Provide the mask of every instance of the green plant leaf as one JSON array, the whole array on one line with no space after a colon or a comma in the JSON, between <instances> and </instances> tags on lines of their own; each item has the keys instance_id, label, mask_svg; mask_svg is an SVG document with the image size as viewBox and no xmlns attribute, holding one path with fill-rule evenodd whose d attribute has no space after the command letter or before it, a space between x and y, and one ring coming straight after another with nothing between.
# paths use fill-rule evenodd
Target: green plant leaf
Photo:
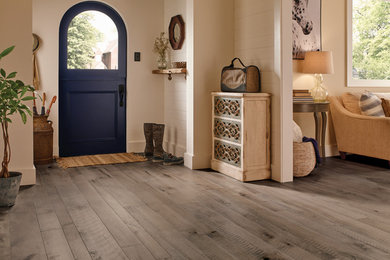
<instances>
[{"instance_id":1,"label":"green plant leaf","mask_svg":"<svg viewBox=\"0 0 390 260\"><path fill-rule=\"evenodd\" d=\"M20 100L25 101L33 100L36 99L32 96L27 96L23 98Z\"/></svg>"},{"instance_id":2,"label":"green plant leaf","mask_svg":"<svg viewBox=\"0 0 390 260\"><path fill-rule=\"evenodd\" d=\"M6 71L5 73L4 68L3 70L1 67L0 72L3 77L6 77Z\"/></svg>"},{"instance_id":3,"label":"green plant leaf","mask_svg":"<svg viewBox=\"0 0 390 260\"><path fill-rule=\"evenodd\" d=\"M17 72L14 72L10 73L7 77L7 79L11 79L16 77Z\"/></svg>"},{"instance_id":4,"label":"green plant leaf","mask_svg":"<svg viewBox=\"0 0 390 260\"><path fill-rule=\"evenodd\" d=\"M15 47L16 46L12 46L6 49L2 52L0 54L0 59L4 57L10 53L11 51L12 53L12 51Z\"/></svg>"},{"instance_id":5,"label":"green plant leaf","mask_svg":"<svg viewBox=\"0 0 390 260\"><path fill-rule=\"evenodd\" d=\"M27 122L27 117L24 111L20 110L19 109L19 113L21 116L22 120L24 124Z\"/></svg>"},{"instance_id":6,"label":"green plant leaf","mask_svg":"<svg viewBox=\"0 0 390 260\"><path fill-rule=\"evenodd\" d=\"M6 121L10 123L12 123L12 120L8 118L5 118Z\"/></svg>"}]
</instances>

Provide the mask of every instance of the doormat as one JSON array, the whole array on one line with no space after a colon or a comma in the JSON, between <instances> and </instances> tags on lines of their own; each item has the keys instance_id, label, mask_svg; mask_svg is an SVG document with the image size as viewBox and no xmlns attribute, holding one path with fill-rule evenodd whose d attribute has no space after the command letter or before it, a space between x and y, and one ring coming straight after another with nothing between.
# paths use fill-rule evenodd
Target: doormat
<instances>
[{"instance_id":1,"label":"doormat","mask_svg":"<svg viewBox=\"0 0 390 260\"><path fill-rule=\"evenodd\" d=\"M148 160L141 155L137 155L133 153L116 153L114 154L106 154L90 155L84 156L64 157L60 157L56 158L56 161L59 166L64 169L69 168L89 166L98 165L119 164L123 163L136 162L143 162Z\"/></svg>"}]
</instances>

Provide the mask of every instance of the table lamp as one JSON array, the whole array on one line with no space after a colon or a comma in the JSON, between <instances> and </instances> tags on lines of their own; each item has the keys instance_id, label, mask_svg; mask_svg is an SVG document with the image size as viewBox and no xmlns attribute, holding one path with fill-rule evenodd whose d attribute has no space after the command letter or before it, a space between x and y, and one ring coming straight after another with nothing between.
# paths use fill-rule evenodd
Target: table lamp
<instances>
[{"instance_id":1,"label":"table lamp","mask_svg":"<svg viewBox=\"0 0 390 260\"><path fill-rule=\"evenodd\" d=\"M325 86L323 86L323 78L322 74L334 74L332 51L312 51L310 52L306 52L305 57L302 68L302 73L315 74L316 82L315 87L310 90L310 92L313 98L314 102L325 102L327 98L328 92Z\"/></svg>"}]
</instances>

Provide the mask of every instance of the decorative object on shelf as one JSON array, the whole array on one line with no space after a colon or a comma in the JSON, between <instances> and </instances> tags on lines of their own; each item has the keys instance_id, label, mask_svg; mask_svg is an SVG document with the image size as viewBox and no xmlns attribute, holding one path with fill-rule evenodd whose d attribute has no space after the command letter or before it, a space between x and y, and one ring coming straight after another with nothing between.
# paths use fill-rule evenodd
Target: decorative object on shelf
<instances>
[{"instance_id":1,"label":"decorative object on shelf","mask_svg":"<svg viewBox=\"0 0 390 260\"><path fill-rule=\"evenodd\" d=\"M185 36L185 24L183 19L181 15L177 15L177 16L172 17L169 26L169 39L171 46L173 50L177 50L181 49L184 42Z\"/></svg>"},{"instance_id":2,"label":"decorative object on shelf","mask_svg":"<svg viewBox=\"0 0 390 260\"><path fill-rule=\"evenodd\" d=\"M261 88L260 79L260 71L258 67L253 65L245 66L242 61L238 58L234 58L229 66L223 67L221 75L221 91L226 92L242 92L240 93L249 92L260 92ZM234 67L234 63L237 59L243 67L241 68Z\"/></svg>"},{"instance_id":3,"label":"decorative object on shelf","mask_svg":"<svg viewBox=\"0 0 390 260\"><path fill-rule=\"evenodd\" d=\"M310 51L321 51L321 0L292 0L292 29L293 51L293 59L303 60L305 52Z\"/></svg>"},{"instance_id":4,"label":"decorative object on shelf","mask_svg":"<svg viewBox=\"0 0 390 260\"><path fill-rule=\"evenodd\" d=\"M168 76L168 80L172 80L172 74L184 74L185 79L186 79L186 75L187 71L185 68L175 68L171 69L157 70L153 70L152 73L155 74L167 74Z\"/></svg>"},{"instance_id":5,"label":"decorative object on shelf","mask_svg":"<svg viewBox=\"0 0 390 260\"><path fill-rule=\"evenodd\" d=\"M264 93L237 93L215 92L211 94L213 107L212 112L212 155L211 168L224 174L241 181L252 181L266 179L270 178L270 94Z\"/></svg>"},{"instance_id":6,"label":"decorative object on shelf","mask_svg":"<svg viewBox=\"0 0 390 260\"><path fill-rule=\"evenodd\" d=\"M305 60L303 62L302 73L315 74L316 82L315 87L310 90L310 92L315 102L325 102L328 96L328 92L325 86L323 86L323 78L322 74L334 74L332 51L316 51L314 52L307 52L305 56Z\"/></svg>"},{"instance_id":7,"label":"decorative object on shelf","mask_svg":"<svg viewBox=\"0 0 390 260\"><path fill-rule=\"evenodd\" d=\"M155 39L153 51L158 54L157 63L157 65L158 69L163 70L161 69L166 69L168 65L167 58L167 53L169 41L168 40L165 36L165 32L161 32L159 37L158 37Z\"/></svg>"},{"instance_id":8,"label":"decorative object on shelf","mask_svg":"<svg viewBox=\"0 0 390 260\"><path fill-rule=\"evenodd\" d=\"M182 62L173 62L174 68L186 68L186 62L184 61L180 61Z\"/></svg>"},{"instance_id":9,"label":"decorative object on shelf","mask_svg":"<svg viewBox=\"0 0 390 260\"><path fill-rule=\"evenodd\" d=\"M26 85L21 81L15 79L17 73L14 72L7 74L3 68L0 68L0 121L2 126L3 140L3 157L0 175L0 206L10 207L14 205L17 196L22 175L20 172L10 172L8 168L11 158L11 149L9 131L9 124L12 123L11 118L14 120L11 116L16 113L20 114L23 123L25 124L27 120L27 114L31 116L32 113L28 106L24 104L24 101L31 101L35 97L26 95L34 91L33 87ZM12 52L15 46L11 46L0 53L0 60Z\"/></svg>"}]
</instances>

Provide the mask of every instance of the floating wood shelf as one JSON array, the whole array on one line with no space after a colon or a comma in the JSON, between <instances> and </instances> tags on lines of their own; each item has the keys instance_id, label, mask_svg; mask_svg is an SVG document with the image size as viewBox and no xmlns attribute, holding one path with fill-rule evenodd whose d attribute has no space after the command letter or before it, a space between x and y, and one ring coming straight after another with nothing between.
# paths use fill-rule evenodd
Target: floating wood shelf
<instances>
[{"instance_id":1,"label":"floating wood shelf","mask_svg":"<svg viewBox=\"0 0 390 260\"><path fill-rule=\"evenodd\" d=\"M186 74L187 72L186 68L173 68L171 69L157 70L153 70L152 73L155 74L167 74L168 76L168 80L171 80L172 78L172 74L184 74L186 80Z\"/></svg>"}]
</instances>

